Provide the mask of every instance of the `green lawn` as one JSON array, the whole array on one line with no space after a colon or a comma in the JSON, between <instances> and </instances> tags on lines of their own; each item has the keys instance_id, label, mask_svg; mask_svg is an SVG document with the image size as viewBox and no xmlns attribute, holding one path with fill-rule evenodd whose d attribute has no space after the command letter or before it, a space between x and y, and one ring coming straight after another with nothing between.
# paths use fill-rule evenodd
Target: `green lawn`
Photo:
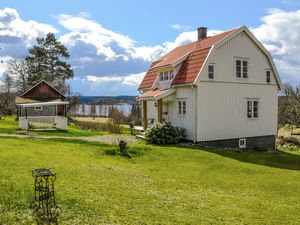
<instances>
[{"instance_id":1,"label":"green lawn","mask_svg":"<svg viewBox=\"0 0 300 225\"><path fill-rule=\"evenodd\" d=\"M30 174L32 169L42 167L51 167L57 172L56 191L57 203L62 207L63 211L59 219L59 224L179 224L299 224L300 218L300 153L284 152L269 153L265 152L237 152L226 150L211 150L174 147L163 147L141 144L130 147L132 158L123 158L119 156L106 154L117 146L92 143L68 141L6 138L0 138L0 224L32 224L33 220L29 207L33 199L33 179Z\"/></svg>"},{"instance_id":2,"label":"green lawn","mask_svg":"<svg viewBox=\"0 0 300 225\"><path fill-rule=\"evenodd\" d=\"M108 134L107 132L83 130L77 127L73 124L68 125L68 131L61 130L41 131L35 131L33 130L25 133L35 136L50 136L71 137L92 136L98 136ZM6 115L5 120L0 120L0 134L8 134L6 133L13 134L24 134L24 132L19 129L18 123L13 116L7 116Z\"/></svg>"}]
</instances>

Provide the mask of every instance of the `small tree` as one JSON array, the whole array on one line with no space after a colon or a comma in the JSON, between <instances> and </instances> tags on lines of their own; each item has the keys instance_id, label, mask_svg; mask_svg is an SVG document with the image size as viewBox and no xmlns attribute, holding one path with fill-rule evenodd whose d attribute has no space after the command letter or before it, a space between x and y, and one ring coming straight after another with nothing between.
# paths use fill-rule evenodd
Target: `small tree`
<instances>
[{"instance_id":1,"label":"small tree","mask_svg":"<svg viewBox=\"0 0 300 225\"><path fill-rule=\"evenodd\" d=\"M96 114L96 106L94 102L92 102L91 105L90 111L90 115L93 119L94 121Z\"/></svg>"},{"instance_id":2,"label":"small tree","mask_svg":"<svg viewBox=\"0 0 300 225\"><path fill-rule=\"evenodd\" d=\"M294 87L292 85L288 84L284 84L284 87L279 98L278 122L280 126L288 124L294 125L298 127L300 126L300 86Z\"/></svg>"},{"instance_id":3,"label":"small tree","mask_svg":"<svg viewBox=\"0 0 300 225\"><path fill-rule=\"evenodd\" d=\"M3 115L12 115L15 111L16 107L15 109L15 93L12 92L13 83L13 79L8 73L4 73L2 81L0 97L0 114Z\"/></svg>"},{"instance_id":4,"label":"small tree","mask_svg":"<svg viewBox=\"0 0 300 225\"><path fill-rule=\"evenodd\" d=\"M66 98L67 96L67 101L69 102L69 106L67 110L67 113L70 117L71 115L69 114L75 114L76 110L77 111L80 104L80 95L76 94L73 93L71 89L70 85L66 86L68 87L67 89L67 93Z\"/></svg>"},{"instance_id":5,"label":"small tree","mask_svg":"<svg viewBox=\"0 0 300 225\"><path fill-rule=\"evenodd\" d=\"M8 68L6 72L6 73L15 78L14 79L13 85L16 90L17 94L21 94L25 92L28 88L28 65L25 59L23 58L15 58L8 62Z\"/></svg>"}]
</instances>

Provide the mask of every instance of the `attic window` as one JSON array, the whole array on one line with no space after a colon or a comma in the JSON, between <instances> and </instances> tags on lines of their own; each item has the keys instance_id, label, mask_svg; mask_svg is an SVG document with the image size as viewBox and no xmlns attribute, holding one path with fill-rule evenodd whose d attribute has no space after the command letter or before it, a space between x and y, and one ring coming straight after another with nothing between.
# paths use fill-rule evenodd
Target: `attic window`
<instances>
[{"instance_id":1,"label":"attic window","mask_svg":"<svg viewBox=\"0 0 300 225\"><path fill-rule=\"evenodd\" d=\"M244 60L236 60L236 77L239 78L248 78L248 61Z\"/></svg>"},{"instance_id":2,"label":"attic window","mask_svg":"<svg viewBox=\"0 0 300 225\"><path fill-rule=\"evenodd\" d=\"M165 81L172 80L174 77L174 70L169 70L171 71L160 72L159 77L159 81Z\"/></svg>"},{"instance_id":3,"label":"attic window","mask_svg":"<svg viewBox=\"0 0 300 225\"><path fill-rule=\"evenodd\" d=\"M159 81L163 81L164 79L164 73L162 71L159 75Z\"/></svg>"},{"instance_id":4,"label":"attic window","mask_svg":"<svg viewBox=\"0 0 300 225\"><path fill-rule=\"evenodd\" d=\"M269 83L271 82L271 74L269 70L267 70L266 73L266 82Z\"/></svg>"},{"instance_id":5,"label":"attic window","mask_svg":"<svg viewBox=\"0 0 300 225\"><path fill-rule=\"evenodd\" d=\"M208 78L210 79L214 79L214 66L213 65L209 65L208 68Z\"/></svg>"},{"instance_id":6,"label":"attic window","mask_svg":"<svg viewBox=\"0 0 300 225\"><path fill-rule=\"evenodd\" d=\"M164 71L164 80L168 80L169 79L168 72L167 70L165 73Z\"/></svg>"}]
</instances>

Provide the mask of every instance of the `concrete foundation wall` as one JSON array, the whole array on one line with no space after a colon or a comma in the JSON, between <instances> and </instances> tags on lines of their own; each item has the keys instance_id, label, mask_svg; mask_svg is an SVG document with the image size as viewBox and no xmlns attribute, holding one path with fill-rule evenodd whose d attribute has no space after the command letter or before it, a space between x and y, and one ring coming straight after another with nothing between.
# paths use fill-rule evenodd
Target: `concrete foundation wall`
<instances>
[{"instance_id":1,"label":"concrete foundation wall","mask_svg":"<svg viewBox=\"0 0 300 225\"><path fill-rule=\"evenodd\" d=\"M246 141L246 149L268 150L275 150L276 148L276 136L272 135L268 135L270 136L249 137L245 137ZM239 148L239 140L238 138L236 139L219 140L211 141L207 141L199 142L200 145L204 146L222 148Z\"/></svg>"}]
</instances>

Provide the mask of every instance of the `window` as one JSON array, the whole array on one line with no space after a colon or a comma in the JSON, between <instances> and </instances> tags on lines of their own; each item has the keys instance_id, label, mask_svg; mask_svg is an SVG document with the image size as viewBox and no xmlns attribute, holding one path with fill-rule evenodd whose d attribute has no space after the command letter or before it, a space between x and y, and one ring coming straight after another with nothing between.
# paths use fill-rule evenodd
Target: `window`
<instances>
[{"instance_id":1,"label":"window","mask_svg":"<svg viewBox=\"0 0 300 225\"><path fill-rule=\"evenodd\" d=\"M266 73L266 82L269 83L271 82L271 74L269 70L267 70Z\"/></svg>"},{"instance_id":2,"label":"window","mask_svg":"<svg viewBox=\"0 0 300 225\"><path fill-rule=\"evenodd\" d=\"M186 113L186 101L185 100L182 100L178 101L178 114L183 115L187 114Z\"/></svg>"},{"instance_id":3,"label":"window","mask_svg":"<svg viewBox=\"0 0 300 225\"><path fill-rule=\"evenodd\" d=\"M213 65L209 65L208 68L208 78L210 79L214 79L214 66Z\"/></svg>"},{"instance_id":4,"label":"window","mask_svg":"<svg viewBox=\"0 0 300 225\"><path fill-rule=\"evenodd\" d=\"M42 110L42 106L35 106L34 109L36 111L41 111Z\"/></svg>"},{"instance_id":5,"label":"window","mask_svg":"<svg viewBox=\"0 0 300 225\"><path fill-rule=\"evenodd\" d=\"M164 79L163 72L161 72L159 76L159 81L163 81Z\"/></svg>"},{"instance_id":6,"label":"window","mask_svg":"<svg viewBox=\"0 0 300 225\"><path fill-rule=\"evenodd\" d=\"M182 102L180 101L178 101L178 114L182 114Z\"/></svg>"},{"instance_id":7,"label":"window","mask_svg":"<svg viewBox=\"0 0 300 225\"><path fill-rule=\"evenodd\" d=\"M248 78L248 61L244 60L236 60L236 77L239 78Z\"/></svg>"},{"instance_id":8,"label":"window","mask_svg":"<svg viewBox=\"0 0 300 225\"><path fill-rule=\"evenodd\" d=\"M169 70L171 71L160 72L159 75L159 81L165 81L172 80L174 77L174 70Z\"/></svg>"},{"instance_id":9,"label":"window","mask_svg":"<svg viewBox=\"0 0 300 225\"><path fill-rule=\"evenodd\" d=\"M248 76L248 62L247 61L243 61L243 78L247 78Z\"/></svg>"},{"instance_id":10,"label":"window","mask_svg":"<svg viewBox=\"0 0 300 225\"><path fill-rule=\"evenodd\" d=\"M169 79L168 76L168 71L167 71L165 72L164 73L164 80L168 80Z\"/></svg>"},{"instance_id":11,"label":"window","mask_svg":"<svg viewBox=\"0 0 300 225\"><path fill-rule=\"evenodd\" d=\"M241 78L241 60L236 60L236 76L237 78Z\"/></svg>"},{"instance_id":12,"label":"window","mask_svg":"<svg viewBox=\"0 0 300 225\"><path fill-rule=\"evenodd\" d=\"M259 102L256 100L248 100L247 103L247 118L258 118L258 116Z\"/></svg>"},{"instance_id":13,"label":"window","mask_svg":"<svg viewBox=\"0 0 300 225\"><path fill-rule=\"evenodd\" d=\"M186 101L182 101L182 114L184 114L185 116L186 112Z\"/></svg>"},{"instance_id":14,"label":"window","mask_svg":"<svg viewBox=\"0 0 300 225\"><path fill-rule=\"evenodd\" d=\"M239 148L246 148L246 140L244 137L243 139L239 139Z\"/></svg>"},{"instance_id":15,"label":"window","mask_svg":"<svg viewBox=\"0 0 300 225\"><path fill-rule=\"evenodd\" d=\"M169 71L169 78L171 81L174 77L174 70L170 70L172 71Z\"/></svg>"}]
</instances>

